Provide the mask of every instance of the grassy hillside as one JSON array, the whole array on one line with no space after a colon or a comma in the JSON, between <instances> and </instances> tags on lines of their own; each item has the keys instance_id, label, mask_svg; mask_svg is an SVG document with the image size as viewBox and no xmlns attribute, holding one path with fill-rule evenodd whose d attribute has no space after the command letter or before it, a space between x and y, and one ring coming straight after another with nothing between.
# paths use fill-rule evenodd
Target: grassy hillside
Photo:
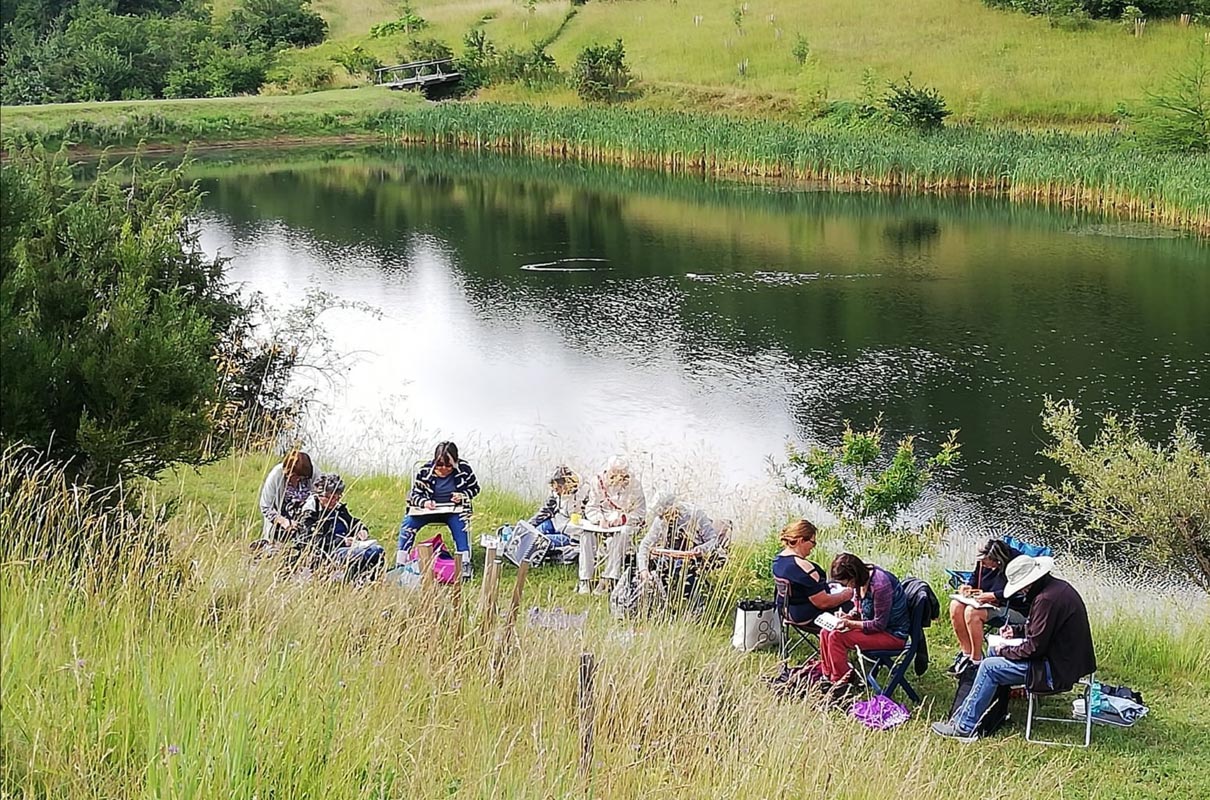
<instances>
[{"instance_id":1,"label":"grassy hillside","mask_svg":"<svg viewBox=\"0 0 1210 800\"><path fill-rule=\"evenodd\" d=\"M634 70L645 81L657 85L723 88L753 95L791 96L825 90L831 98L857 98L868 69L881 93L887 81L911 72L916 82L937 86L961 120L1029 123L1110 121L1120 105L1134 104L1205 36L1205 28L1182 28L1174 21L1150 21L1142 38L1134 38L1113 22L1097 22L1086 32L1053 29L1045 19L989 9L977 0L917 0L895 4L866 0L839 3L822 0L748 0L740 29L731 17L738 4L730 0L593 2L581 6L549 51L565 69L585 44L623 39ZM432 24L421 36L437 36L459 51L464 31L481 21L490 38L501 44L521 46L553 34L570 8L564 1L538 2L532 15L515 0L419 0L413 8ZM396 17L396 5L386 0L322 0L314 6L330 20L334 41L295 57L325 59L337 47L357 42L388 61L404 48L404 37L373 41L366 35L372 25ZM790 51L799 33L809 42L812 55L805 68L798 65ZM737 66L747 61L745 75Z\"/></svg>"},{"instance_id":2,"label":"grassy hillside","mask_svg":"<svg viewBox=\"0 0 1210 800\"><path fill-rule=\"evenodd\" d=\"M1012 797L1034 796L1042 785L1055 797L1193 800L1210 792L1198 753L1210 746L1206 694L1210 629L1199 611L1174 620L1083 587L1092 605L1101 678L1141 689L1153 710L1133 731L1096 728L1091 751L1042 748L1022 740L1023 704L1013 704L1014 725L1003 735L973 747L939 739L927 732L928 722L945 715L954 688L939 672L954 643L945 624L929 630L933 668L916 682L926 699L896 732L871 732L814 699L779 701L759 679L774 668L774 654L741 655L730 649L728 626L680 620L621 623L609 618L603 598L575 596L573 571L547 567L532 574L522 605L590 612L584 631L551 631L521 622L513 647L501 648L494 623L482 634L478 579L464 593L464 608L448 590L428 597L381 585L357 590L338 584L278 579L270 564L250 564L244 544L258 527L254 500L269 459L252 456L165 478L160 494L179 499L168 567L140 573L146 562L134 557L115 575L63 560L44 563L38 537L74 536L71 496L14 490L0 509L0 522L14 543L0 566L0 621L4 633L0 715L0 796L70 798L365 798L428 797L765 798L811 795L846 798L969 796ZM346 498L387 544L397 524L405 482L381 476L353 480ZM597 657L594 755L590 775L578 775L576 667L584 649ZM527 511L526 500L489 491L475 513L479 532ZM514 570L502 574L502 595L512 590Z\"/></svg>"}]
</instances>

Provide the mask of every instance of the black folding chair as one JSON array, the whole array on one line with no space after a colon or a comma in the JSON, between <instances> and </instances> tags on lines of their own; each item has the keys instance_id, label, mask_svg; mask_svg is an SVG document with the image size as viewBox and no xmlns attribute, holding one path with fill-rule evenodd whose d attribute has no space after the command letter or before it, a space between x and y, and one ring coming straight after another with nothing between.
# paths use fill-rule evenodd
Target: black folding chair
<instances>
[{"instance_id":1,"label":"black folding chair","mask_svg":"<svg viewBox=\"0 0 1210 800\"><path fill-rule=\"evenodd\" d=\"M805 661L819 654L819 639L820 629L812 620L800 622L793 621L788 612L788 600L790 593L790 582L786 579L775 576L775 607L781 627L781 661L788 663L792 654L802 647L807 649Z\"/></svg>"}]
</instances>

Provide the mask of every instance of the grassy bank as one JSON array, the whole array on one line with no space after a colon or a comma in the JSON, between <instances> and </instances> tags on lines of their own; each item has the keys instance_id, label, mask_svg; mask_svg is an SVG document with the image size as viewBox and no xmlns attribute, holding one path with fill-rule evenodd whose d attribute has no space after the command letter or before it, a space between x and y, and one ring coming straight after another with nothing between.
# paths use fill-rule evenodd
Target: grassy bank
<instances>
[{"instance_id":1,"label":"grassy bank","mask_svg":"<svg viewBox=\"0 0 1210 800\"><path fill-rule=\"evenodd\" d=\"M879 188L917 192L961 192L1008 196L1014 200L1071 207L1210 233L1210 158L1190 156L1140 156L1110 134L1033 133L956 127L929 136L883 129L852 129L765 120L621 107L535 107L529 104L425 103L414 96L367 88L301 96L23 107L5 110L5 144L40 141L52 146L65 142L97 147L131 147L140 142L168 145L272 140L283 135L295 139L340 135L376 135L401 143L463 147L738 178L820 183L841 188Z\"/></svg>"},{"instance_id":2,"label":"grassy bank","mask_svg":"<svg viewBox=\"0 0 1210 800\"><path fill-rule=\"evenodd\" d=\"M106 579L87 566L40 562L36 540L81 532L56 526L79 524L68 495L10 493L0 519L11 540L31 543L31 552L13 548L0 570L0 620L3 624L0 787L6 796L87 798L312 797L775 797L807 794L860 798L959 796L969 794L974 780L984 796L1032 797L1040 786L1063 798L1196 798L1210 791L1196 754L1210 746L1210 719L1204 705L1210 629L1202 618L1171 626L1098 602L1095 634L1103 679L1143 690L1153 711L1134 731L1096 729L1091 752L1045 749L1022 742L1019 720L1008 735L968 748L927 735L927 722L943 715L953 689L938 671L952 641L940 626L930 632L935 666L917 683L929 697L910 722L893 733L874 733L807 701L776 701L758 678L773 667L773 655L739 655L729 649L727 628L679 621L625 624L609 620L602 598L573 596L570 571L543 568L527 586L523 605L590 610L582 635L520 625L514 647L502 651L474 613L479 583L470 584L462 637L449 592L426 598L379 585L355 591L343 586L274 580L272 570L248 564L243 547L256 526L255 497L267 458L235 458L204 470L167 477L158 493L180 503L166 531L175 543L167 566L143 573L137 556ZM395 529L405 486L392 477L354 479L346 498L383 540ZM588 779L577 775L576 667L581 649L595 653L598 665L593 768ZM488 490L477 508L477 531L528 511L525 499Z\"/></svg>"},{"instance_id":3,"label":"grassy bank","mask_svg":"<svg viewBox=\"0 0 1210 800\"><path fill-rule=\"evenodd\" d=\"M4 107L2 138L4 149L39 142L52 149L64 144L90 149L111 147L129 148L141 142L156 146L181 147L188 143L221 145L252 141L285 143L343 136L380 136L385 124L401 111L423 104L421 96L409 92L333 90L314 94L193 99L79 103Z\"/></svg>"},{"instance_id":4,"label":"grassy bank","mask_svg":"<svg viewBox=\"0 0 1210 800\"><path fill-rule=\"evenodd\" d=\"M840 4L823 0L702 0L680 4L659 0L635 0L623 3L588 3L580 7L547 49L565 71L583 46L623 38L629 62L647 87L657 90L695 87L721 100L736 94L745 98L741 103L757 114L822 91L832 99L857 99L870 75L881 94L887 81L911 72L917 82L937 87L963 122L1015 124L1110 122L1132 107L1202 38L1205 27L1182 27L1174 20L1149 20L1144 37L1131 36L1115 21L1097 21L1084 30L1062 30L1043 19L989 8L977 0L919 0L891 5L868 0ZM556 34L570 8L566 2L539 1L531 8L511 0L422 0L411 5L429 24L419 36L438 38L459 53L466 30L479 25L494 43L523 50ZM289 55L292 62L328 66L337 51L357 44L389 64L407 52L407 36L369 38L370 27L398 16L398 5L390 0L321 0L314 7L331 22L331 42ZM807 40L811 59L801 66L791 52L799 35ZM744 11L738 26L732 14Z\"/></svg>"}]
</instances>

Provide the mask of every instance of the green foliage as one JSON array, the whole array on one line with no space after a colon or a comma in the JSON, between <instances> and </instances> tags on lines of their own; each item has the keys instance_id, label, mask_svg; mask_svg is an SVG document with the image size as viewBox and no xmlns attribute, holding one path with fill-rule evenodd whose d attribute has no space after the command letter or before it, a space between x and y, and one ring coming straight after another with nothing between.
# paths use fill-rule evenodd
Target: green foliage
<instances>
[{"instance_id":1,"label":"green foliage","mask_svg":"<svg viewBox=\"0 0 1210 800\"><path fill-rule=\"evenodd\" d=\"M0 242L0 315L6 321L0 339L0 435L6 443L23 442L65 465L76 479L106 487L136 476L152 476L171 463L202 463L207 438L214 428L213 407L218 397L219 371L213 358L227 335L241 323L244 310L224 282L221 264L202 255L190 220L198 209L199 192L185 185L182 169L146 168L140 162L101 170L89 184L77 186L64 156L49 156L39 151L21 151L2 170L4 216Z\"/></svg>"},{"instance_id":2,"label":"green foliage","mask_svg":"<svg viewBox=\"0 0 1210 800\"><path fill-rule=\"evenodd\" d=\"M791 53L795 60L800 66L805 64L810 55L811 51L809 43L805 36L800 33L796 33L793 45L792 44Z\"/></svg>"},{"instance_id":3,"label":"green foliage","mask_svg":"<svg viewBox=\"0 0 1210 800\"><path fill-rule=\"evenodd\" d=\"M325 40L328 29L327 22L310 8L310 0L242 0L241 4L234 9L226 21L225 31L230 40L248 47L276 48L285 46L302 47L318 44Z\"/></svg>"},{"instance_id":4,"label":"green foliage","mask_svg":"<svg viewBox=\"0 0 1210 800\"><path fill-rule=\"evenodd\" d=\"M1063 28L1067 25L1077 25L1076 29L1083 29L1080 20L1095 19L1120 20L1133 32L1135 19L1150 18L1168 18L1187 13L1198 15L1210 11L1210 0L1137 0L1132 5L1125 0L983 0L990 7L1017 11L1031 15L1048 17L1054 26Z\"/></svg>"},{"instance_id":5,"label":"green foliage","mask_svg":"<svg viewBox=\"0 0 1210 800\"><path fill-rule=\"evenodd\" d=\"M427 61L444 60L453 58L453 52L450 47L440 40L433 38L415 39L408 42L401 57L408 61Z\"/></svg>"},{"instance_id":6,"label":"green foliage","mask_svg":"<svg viewBox=\"0 0 1210 800\"><path fill-rule=\"evenodd\" d=\"M792 444L787 445L788 465L778 467L783 484L790 492L813 500L838 517L843 526L855 529L869 527L879 532L889 532L897 518L918 500L937 471L951 466L959 456L960 446L957 441L957 431L953 431L935 454L922 460L916 456L914 437L904 437L891 452L885 452L880 420L870 430L856 431L846 422L840 445L813 447L804 452Z\"/></svg>"},{"instance_id":7,"label":"green foliage","mask_svg":"<svg viewBox=\"0 0 1210 800\"><path fill-rule=\"evenodd\" d=\"M580 97L588 101L610 101L620 99L631 83L632 79L625 57L624 45L621 39L617 39L612 45L589 45L580 52L573 64L570 81Z\"/></svg>"},{"instance_id":8,"label":"green foliage","mask_svg":"<svg viewBox=\"0 0 1210 800\"><path fill-rule=\"evenodd\" d=\"M327 65L305 62L285 68L278 68L270 74L269 79L280 89L290 93L307 93L329 88L333 81L333 71Z\"/></svg>"},{"instance_id":9,"label":"green foliage","mask_svg":"<svg viewBox=\"0 0 1210 800\"><path fill-rule=\"evenodd\" d=\"M1146 149L1155 152L1200 153L1210 152L1210 43L1195 45L1196 51L1185 65L1174 70L1168 77L1166 85L1156 92L1149 94L1147 103L1135 122L1139 143Z\"/></svg>"},{"instance_id":10,"label":"green foliage","mask_svg":"<svg viewBox=\"0 0 1210 800\"><path fill-rule=\"evenodd\" d=\"M125 14L110 10L168 9L182 4L91 3L69 8L45 34L5 25L5 63L0 75L0 102L9 105L76 101L236 95L258 92L274 59L270 48L314 41L320 18L306 8L306 0L252 0L235 10L223 26L214 29L206 7L187 5L171 16Z\"/></svg>"},{"instance_id":11,"label":"green foliage","mask_svg":"<svg viewBox=\"0 0 1210 800\"><path fill-rule=\"evenodd\" d=\"M951 114L944 100L936 89L931 87L917 87L912 84L910 72L900 84L889 82L888 91L883 100L890 121L899 125L926 131L942 128L945 118Z\"/></svg>"},{"instance_id":12,"label":"green foliage","mask_svg":"<svg viewBox=\"0 0 1210 800\"><path fill-rule=\"evenodd\" d=\"M1042 423L1050 439L1043 453L1058 465L1065 475L1053 484L1043 475L1032 488L1035 497L1064 533L1080 541L1139 552L1156 563L1175 563L1185 567L1203 589L1210 592L1210 458L1184 423L1179 420L1168 443L1153 445L1143 437L1135 420L1123 420L1114 414L1105 414L1090 445L1080 439L1080 413L1073 403L1046 399Z\"/></svg>"},{"instance_id":13,"label":"green foliage","mask_svg":"<svg viewBox=\"0 0 1210 800\"><path fill-rule=\"evenodd\" d=\"M380 60L359 46L343 48L330 58L331 61L344 68L347 74L351 76L361 76L372 80L376 69L382 66Z\"/></svg>"},{"instance_id":14,"label":"green foliage","mask_svg":"<svg viewBox=\"0 0 1210 800\"><path fill-rule=\"evenodd\" d=\"M370 32L371 38L383 38L401 33L409 37L429 26L428 22L418 14L410 2L404 1L400 7L400 15L397 19L372 26Z\"/></svg>"}]
</instances>

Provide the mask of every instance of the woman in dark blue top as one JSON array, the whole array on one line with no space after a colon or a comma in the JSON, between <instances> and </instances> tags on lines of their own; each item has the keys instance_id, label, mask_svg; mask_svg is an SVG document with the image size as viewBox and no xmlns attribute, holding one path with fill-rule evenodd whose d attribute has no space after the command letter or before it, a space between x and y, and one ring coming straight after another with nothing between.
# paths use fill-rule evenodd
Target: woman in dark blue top
<instances>
[{"instance_id":1,"label":"woman in dark blue top","mask_svg":"<svg viewBox=\"0 0 1210 800\"><path fill-rule=\"evenodd\" d=\"M807 559L816 544L817 528L810 522L804 519L786 525L779 536L784 548L774 559L772 569L777 590L779 610L790 622L798 624L811 623L819 613L834 609L852 600L855 592L851 589L844 589L837 593L830 593L826 575L821 566Z\"/></svg>"},{"instance_id":2,"label":"woman in dark blue top","mask_svg":"<svg viewBox=\"0 0 1210 800\"><path fill-rule=\"evenodd\" d=\"M952 599L950 605L950 615L953 628L959 643L959 652L948 671L952 675L959 675L968 668L977 667L983 655L985 625L1022 624L1028 611L1028 601L1021 595L1006 598L1004 592L1007 582L1004 570L1008 563L1020 554L1000 539L990 539L978 550L978 559L968 584L961 586L956 594L961 595L965 600Z\"/></svg>"}]
</instances>

